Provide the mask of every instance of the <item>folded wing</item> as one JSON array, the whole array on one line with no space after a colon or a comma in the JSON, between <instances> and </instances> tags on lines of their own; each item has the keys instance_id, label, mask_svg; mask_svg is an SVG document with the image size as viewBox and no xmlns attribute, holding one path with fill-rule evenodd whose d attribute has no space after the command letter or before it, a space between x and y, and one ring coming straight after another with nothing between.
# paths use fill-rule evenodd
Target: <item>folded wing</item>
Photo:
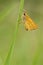
<instances>
[{"instance_id":1,"label":"folded wing","mask_svg":"<svg viewBox=\"0 0 43 65\"><path fill-rule=\"evenodd\" d=\"M34 23L30 17L27 17L26 21L25 22L25 29L28 30L34 30L38 28L37 24Z\"/></svg>"}]
</instances>

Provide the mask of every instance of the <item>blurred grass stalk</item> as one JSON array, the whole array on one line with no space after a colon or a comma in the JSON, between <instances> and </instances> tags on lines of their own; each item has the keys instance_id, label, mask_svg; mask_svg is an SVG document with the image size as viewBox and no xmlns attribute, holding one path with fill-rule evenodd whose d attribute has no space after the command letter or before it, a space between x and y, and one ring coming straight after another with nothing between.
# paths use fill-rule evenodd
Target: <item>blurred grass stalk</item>
<instances>
[{"instance_id":1,"label":"blurred grass stalk","mask_svg":"<svg viewBox=\"0 0 43 65\"><path fill-rule=\"evenodd\" d=\"M24 5L24 0L20 0L20 4L19 11L19 15L17 21L16 27L15 31L13 35L12 42L10 49L8 53L8 55L4 64L5 65L10 65L10 64L12 57L14 50L16 40L18 31L19 26L19 22L20 22L23 9Z\"/></svg>"}]
</instances>

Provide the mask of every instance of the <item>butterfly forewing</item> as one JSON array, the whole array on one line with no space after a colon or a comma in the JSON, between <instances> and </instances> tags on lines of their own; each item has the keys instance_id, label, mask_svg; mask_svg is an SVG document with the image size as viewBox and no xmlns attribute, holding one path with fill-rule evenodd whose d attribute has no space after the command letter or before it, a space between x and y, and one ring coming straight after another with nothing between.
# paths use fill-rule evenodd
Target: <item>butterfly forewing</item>
<instances>
[{"instance_id":1,"label":"butterfly forewing","mask_svg":"<svg viewBox=\"0 0 43 65\"><path fill-rule=\"evenodd\" d=\"M27 30L33 30L37 29L37 26L29 16L26 16L25 26L29 29Z\"/></svg>"}]
</instances>

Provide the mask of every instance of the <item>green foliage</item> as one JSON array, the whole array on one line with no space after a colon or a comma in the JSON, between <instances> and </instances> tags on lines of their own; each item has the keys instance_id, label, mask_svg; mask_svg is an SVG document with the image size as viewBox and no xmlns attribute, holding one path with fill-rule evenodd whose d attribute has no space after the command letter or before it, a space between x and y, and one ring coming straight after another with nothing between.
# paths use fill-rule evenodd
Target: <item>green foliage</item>
<instances>
[{"instance_id":1,"label":"green foliage","mask_svg":"<svg viewBox=\"0 0 43 65\"><path fill-rule=\"evenodd\" d=\"M0 65L43 65L43 4L42 0L6 0L0 0ZM21 22L21 17L22 13L24 6L26 10L29 10L27 11L29 16L34 20L34 22L38 24L38 29L33 31L25 31L25 30L22 24L19 25L20 20ZM25 5L24 2L24 1L25 1Z\"/></svg>"}]
</instances>

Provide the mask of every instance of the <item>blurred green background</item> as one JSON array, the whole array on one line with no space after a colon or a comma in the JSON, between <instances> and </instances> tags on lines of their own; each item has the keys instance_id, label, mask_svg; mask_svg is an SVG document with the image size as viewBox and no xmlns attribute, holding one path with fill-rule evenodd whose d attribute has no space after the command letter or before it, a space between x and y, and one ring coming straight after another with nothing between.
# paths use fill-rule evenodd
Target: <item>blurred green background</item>
<instances>
[{"instance_id":1,"label":"blurred green background","mask_svg":"<svg viewBox=\"0 0 43 65\"><path fill-rule=\"evenodd\" d=\"M38 24L38 29L36 30L30 31L26 31L22 23L20 25L18 31L18 33L15 45L14 54L12 56L11 64L9 65L43 65L43 0L25 0L24 7L24 9L26 9L28 13L28 14L35 22L36 23ZM0 65L4 65L3 64L5 61L7 56L10 49L11 43L12 45L12 40L13 34L15 30L15 28L17 21L19 11L20 1L21 0L0 0Z\"/></svg>"}]
</instances>

